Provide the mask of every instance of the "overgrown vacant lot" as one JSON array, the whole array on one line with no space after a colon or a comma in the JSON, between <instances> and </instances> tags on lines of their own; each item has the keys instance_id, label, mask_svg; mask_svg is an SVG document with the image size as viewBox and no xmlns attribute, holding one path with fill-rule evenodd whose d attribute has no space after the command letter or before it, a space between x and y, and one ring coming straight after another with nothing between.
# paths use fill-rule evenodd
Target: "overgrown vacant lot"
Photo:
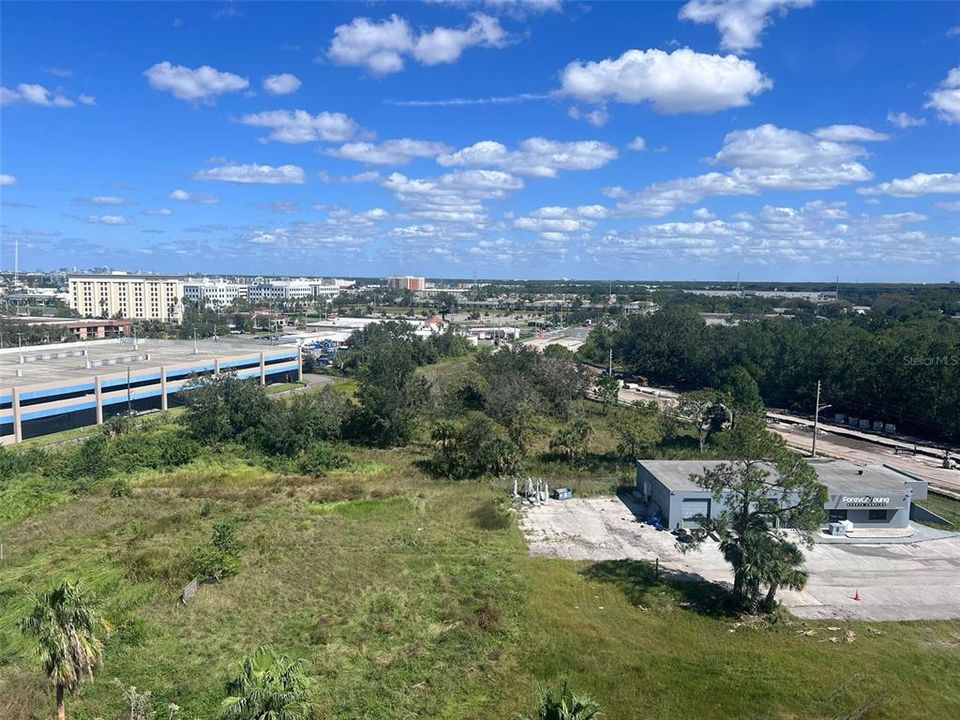
<instances>
[{"instance_id":1,"label":"overgrown vacant lot","mask_svg":"<svg viewBox=\"0 0 960 720\"><path fill-rule=\"evenodd\" d=\"M532 708L537 685L562 678L601 701L608 718L742 717L747 718L951 718L960 716L960 622L843 625L789 622L767 628L744 626L713 612L710 588L659 582L645 564L623 562L580 563L529 558L512 513L500 507L501 490L486 483L441 483L422 475L417 451L350 450L351 466L321 479L277 475L233 459L205 460L167 473L147 472L132 477L132 496L111 497L106 486L80 498L3 490L5 501L30 504L0 523L5 556L0 570L0 714L5 719L46 718L53 712L52 695L15 623L29 609L28 595L65 577L84 580L104 602L103 610L112 627L98 679L67 700L72 717L113 719L124 711L123 698L111 679L153 691L157 710L175 701L186 718L214 718L233 664L260 644L307 661L318 688L321 718L511 718ZM204 585L186 608L176 604L193 552L208 540L213 524L236 518L243 549L239 573L220 584ZM857 634L854 643L842 642L847 628Z\"/></svg>"}]
</instances>

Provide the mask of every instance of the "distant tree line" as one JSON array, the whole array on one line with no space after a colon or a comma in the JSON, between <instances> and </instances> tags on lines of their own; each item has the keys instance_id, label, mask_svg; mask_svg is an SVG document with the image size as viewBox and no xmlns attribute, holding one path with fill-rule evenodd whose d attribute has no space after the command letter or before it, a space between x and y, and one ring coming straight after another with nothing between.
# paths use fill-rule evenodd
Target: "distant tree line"
<instances>
[{"instance_id":1,"label":"distant tree line","mask_svg":"<svg viewBox=\"0 0 960 720\"><path fill-rule=\"evenodd\" d=\"M833 412L896 424L899 430L950 440L960 439L960 319L928 312L901 320L884 313L832 320L814 319L753 319L734 326L707 326L694 307L673 304L651 315L630 317L617 328L599 327L593 331L580 353L586 360L603 364L611 347L618 364L653 381L685 389L716 388L735 382L746 394L754 384L765 405L812 413L817 380L823 381L821 402L829 403Z\"/></svg>"}]
</instances>

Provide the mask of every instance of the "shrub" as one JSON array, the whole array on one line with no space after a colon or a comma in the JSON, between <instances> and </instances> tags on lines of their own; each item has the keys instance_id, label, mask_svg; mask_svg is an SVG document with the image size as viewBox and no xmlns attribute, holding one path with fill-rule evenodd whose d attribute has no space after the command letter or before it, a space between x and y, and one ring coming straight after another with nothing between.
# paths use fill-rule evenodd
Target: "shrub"
<instances>
[{"instance_id":1,"label":"shrub","mask_svg":"<svg viewBox=\"0 0 960 720\"><path fill-rule=\"evenodd\" d=\"M237 536L236 525L235 521L218 523L213 529L211 539L211 544L220 551L230 555L238 555L243 548L242 544Z\"/></svg>"},{"instance_id":2,"label":"shrub","mask_svg":"<svg viewBox=\"0 0 960 720\"><path fill-rule=\"evenodd\" d=\"M39 448L31 448L25 451L10 450L0 445L0 480L9 480L19 475L27 473L43 465L47 457L47 453Z\"/></svg>"},{"instance_id":3,"label":"shrub","mask_svg":"<svg viewBox=\"0 0 960 720\"><path fill-rule=\"evenodd\" d=\"M320 477L330 470L347 466L349 461L347 457L334 451L328 446L322 443L316 443L311 446L299 457L298 467L300 472L316 477Z\"/></svg>"},{"instance_id":4,"label":"shrub","mask_svg":"<svg viewBox=\"0 0 960 720\"><path fill-rule=\"evenodd\" d=\"M74 481L70 489L76 493L86 492L97 481L107 477L111 469L110 455L106 438L102 435L98 434L87 439L80 445L69 450L65 456L66 461L65 474L68 479Z\"/></svg>"},{"instance_id":5,"label":"shrub","mask_svg":"<svg viewBox=\"0 0 960 720\"><path fill-rule=\"evenodd\" d=\"M130 497L132 493L132 487L128 480L124 478L121 478L114 481L110 488L110 496L114 498Z\"/></svg>"},{"instance_id":6,"label":"shrub","mask_svg":"<svg viewBox=\"0 0 960 720\"><path fill-rule=\"evenodd\" d=\"M205 545L195 552L193 562L193 574L204 582L218 583L226 578L237 574L240 569L239 557L229 556L211 545Z\"/></svg>"},{"instance_id":7,"label":"shrub","mask_svg":"<svg viewBox=\"0 0 960 720\"><path fill-rule=\"evenodd\" d=\"M226 578L238 573L240 569L240 556L243 546L237 535L235 521L219 523L214 526L209 544L203 546L194 553L193 564L194 575L206 582L219 582Z\"/></svg>"},{"instance_id":8,"label":"shrub","mask_svg":"<svg viewBox=\"0 0 960 720\"><path fill-rule=\"evenodd\" d=\"M442 420L435 425L431 435L435 450L432 462L433 469L436 474L453 479L479 476L487 473L499 475L509 474L517 471L524 455L516 443L508 437L505 430L482 413L470 413L462 424Z\"/></svg>"},{"instance_id":9,"label":"shrub","mask_svg":"<svg viewBox=\"0 0 960 720\"><path fill-rule=\"evenodd\" d=\"M200 448L198 443L181 431L164 431L146 432L141 431L127 433L111 443L111 454L114 466L120 470L131 471L140 468L160 469L184 465L192 461L199 454Z\"/></svg>"}]
</instances>

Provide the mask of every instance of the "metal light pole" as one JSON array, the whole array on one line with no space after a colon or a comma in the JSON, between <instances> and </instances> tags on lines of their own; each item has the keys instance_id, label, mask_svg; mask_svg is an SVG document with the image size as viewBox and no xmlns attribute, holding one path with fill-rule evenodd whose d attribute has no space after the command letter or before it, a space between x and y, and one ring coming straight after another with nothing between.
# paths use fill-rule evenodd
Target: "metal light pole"
<instances>
[{"instance_id":1,"label":"metal light pole","mask_svg":"<svg viewBox=\"0 0 960 720\"><path fill-rule=\"evenodd\" d=\"M131 370L129 366L127 368L127 401L128 411L127 415L132 416L131 386Z\"/></svg>"},{"instance_id":2,"label":"metal light pole","mask_svg":"<svg viewBox=\"0 0 960 720\"><path fill-rule=\"evenodd\" d=\"M812 444L811 457L816 458L816 446L819 423L819 412L832 406L828 404L820 406L820 398L821 382L819 379L817 382L815 406L815 412Z\"/></svg>"}]
</instances>

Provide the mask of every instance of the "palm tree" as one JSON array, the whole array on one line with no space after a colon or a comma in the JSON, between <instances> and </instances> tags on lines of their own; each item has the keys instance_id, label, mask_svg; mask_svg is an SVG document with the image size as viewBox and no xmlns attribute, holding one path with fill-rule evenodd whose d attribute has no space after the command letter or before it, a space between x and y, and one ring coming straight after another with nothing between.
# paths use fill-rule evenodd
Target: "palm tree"
<instances>
[{"instance_id":1,"label":"palm tree","mask_svg":"<svg viewBox=\"0 0 960 720\"><path fill-rule=\"evenodd\" d=\"M804 560L803 554L798 546L792 542L784 541L777 544L772 553L772 557L764 564L763 581L767 583L768 590L763 602L763 607L768 610L772 610L776 603L776 593L781 586L791 590L800 591L805 587L808 579L808 574L802 567Z\"/></svg>"},{"instance_id":2,"label":"palm tree","mask_svg":"<svg viewBox=\"0 0 960 720\"><path fill-rule=\"evenodd\" d=\"M540 702L536 714L532 716L527 716L527 720L594 720L600 716L601 710L599 704L589 697L575 694L570 690L566 681L565 681L547 690L540 689Z\"/></svg>"},{"instance_id":3,"label":"palm tree","mask_svg":"<svg viewBox=\"0 0 960 720\"><path fill-rule=\"evenodd\" d=\"M226 720L303 720L307 715L309 708L308 698L311 684L304 672L303 660L292 660L283 655L277 656L260 646L252 656L246 658L239 664L237 676L227 684L228 697L222 703L220 717Z\"/></svg>"},{"instance_id":4,"label":"palm tree","mask_svg":"<svg viewBox=\"0 0 960 720\"><path fill-rule=\"evenodd\" d=\"M431 440L433 441L435 449L444 455L452 453L457 447L459 443L459 436L457 424L447 420L440 420L434 426L431 432Z\"/></svg>"},{"instance_id":5,"label":"palm tree","mask_svg":"<svg viewBox=\"0 0 960 720\"><path fill-rule=\"evenodd\" d=\"M84 590L79 582L64 581L59 585L34 598L35 602L32 612L19 622L22 633L35 637L37 644L37 652L44 671L56 688L57 720L65 720L64 691L74 692L85 680L92 679L94 669L100 663L102 655L102 644L94 633L103 622L94 612L95 603L92 597Z\"/></svg>"},{"instance_id":6,"label":"palm tree","mask_svg":"<svg viewBox=\"0 0 960 720\"><path fill-rule=\"evenodd\" d=\"M589 425L582 419L574 422L558 431L557 435L551 440L549 445L551 450L563 456L572 465L585 453L592 431Z\"/></svg>"}]
</instances>

